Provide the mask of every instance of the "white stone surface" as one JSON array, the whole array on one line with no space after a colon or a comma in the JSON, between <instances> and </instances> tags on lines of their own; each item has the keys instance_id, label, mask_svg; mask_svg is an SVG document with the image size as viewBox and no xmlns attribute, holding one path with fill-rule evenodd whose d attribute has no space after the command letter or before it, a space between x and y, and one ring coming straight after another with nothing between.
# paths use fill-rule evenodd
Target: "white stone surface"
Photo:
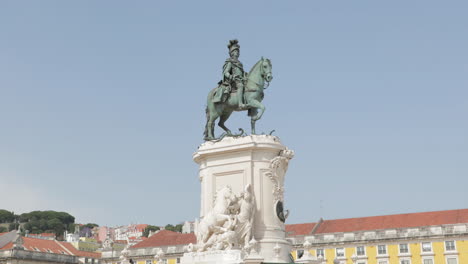
<instances>
[{"instance_id":1,"label":"white stone surface","mask_svg":"<svg viewBox=\"0 0 468 264\"><path fill-rule=\"evenodd\" d=\"M195 252L185 253L181 259L182 264L188 263L197 264L211 264L215 263L232 264L237 264L244 263L243 259L245 258L244 253L240 250L216 250L218 251Z\"/></svg>"},{"instance_id":2,"label":"white stone surface","mask_svg":"<svg viewBox=\"0 0 468 264\"><path fill-rule=\"evenodd\" d=\"M276 209L277 204L280 200L284 205L284 177L289 161L295 153L282 145L278 137L267 135L252 135L238 138L227 137L218 142L206 142L200 146L198 150L193 156L194 161L200 165L199 176L201 183L201 202L200 217L207 215L213 209L216 192L226 186L230 186L234 194L241 193L247 185L251 184L255 205L253 231L253 236L258 243L258 253L266 262L289 263L291 246L285 238L285 226L278 216ZM287 218L287 213L281 212L282 217Z\"/></svg>"}]
</instances>

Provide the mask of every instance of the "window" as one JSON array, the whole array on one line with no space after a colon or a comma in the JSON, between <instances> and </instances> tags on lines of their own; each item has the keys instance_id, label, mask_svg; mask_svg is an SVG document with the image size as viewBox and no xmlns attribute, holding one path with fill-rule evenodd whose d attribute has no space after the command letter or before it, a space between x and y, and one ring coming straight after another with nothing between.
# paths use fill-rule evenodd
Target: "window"
<instances>
[{"instance_id":1,"label":"window","mask_svg":"<svg viewBox=\"0 0 468 264\"><path fill-rule=\"evenodd\" d=\"M152 260L146 260L146 264L152 264L153 263Z\"/></svg>"},{"instance_id":2,"label":"window","mask_svg":"<svg viewBox=\"0 0 468 264\"><path fill-rule=\"evenodd\" d=\"M386 245L378 245L378 255L385 255L387 254L387 250Z\"/></svg>"},{"instance_id":3,"label":"window","mask_svg":"<svg viewBox=\"0 0 468 264\"><path fill-rule=\"evenodd\" d=\"M422 252L432 252L432 249L431 242L423 242L422 245Z\"/></svg>"},{"instance_id":4,"label":"window","mask_svg":"<svg viewBox=\"0 0 468 264\"><path fill-rule=\"evenodd\" d=\"M457 258L449 257L447 259L447 264L457 264Z\"/></svg>"},{"instance_id":5,"label":"window","mask_svg":"<svg viewBox=\"0 0 468 264\"><path fill-rule=\"evenodd\" d=\"M405 253L409 253L408 244L400 244L399 247L399 251L401 254ZM408 264L406 263L400 263L403 264Z\"/></svg>"},{"instance_id":6,"label":"window","mask_svg":"<svg viewBox=\"0 0 468 264\"><path fill-rule=\"evenodd\" d=\"M303 256L304 252L304 250L297 250L296 254L297 252L297 259L299 259Z\"/></svg>"},{"instance_id":7,"label":"window","mask_svg":"<svg viewBox=\"0 0 468 264\"><path fill-rule=\"evenodd\" d=\"M344 248L336 248L336 257L344 257Z\"/></svg>"},{"instance_id":8,"label":"window","mask_svg":"<svg viewBox=\"0 0 468 264\"><path fill-rule=\"evenodd\" d=\"M366 264L366 262L364 261L359 261L355 264Z\"/></svg>"},{"instance_id":9,"label":"window","mask_svg":"<svg viewBox=\"0 0 468 264\"><path fill-rule=\"evenodd\" d=\"M402 259L404 260L400 260L400 264L410 264L410 260L406 259Z\"/></svg>"},{"instance_id":10,"label":"window","mask_svg":"<svg viewBox=\"0 0 468 264\"><path fill-rule=\"evenodd\" d=\"M423 264L434 264L432 259L423 259Z\"/></svg>"},{"instance_id":11,"label":"window","mask_svg":"<svg viewBox=\"0 0 468 264\"><path fill-rule=\"evenodd\" d=\"M316 252L316 256L319 257L321 256L323 259L324 255L324 249L317 249Z\"/></svg>"},{"instance_id":12,"label":"window","mask_svg":"<svg viewBox=\"0 0 468 264\"><path fill-rule=\"evenodd\" d=\"M445 250L448 251L454 251L456 250L455 245L455 241L445 241Z\"/></svg>"},{"instance_id":13,"label":"window","mask_svg":"<svg viewBox=\"0 0 468 264\"><path fill-rule=\"evenodd\" d=\"M382 260L377 263L379 264L387 264L389 263L385 260Z\"/></svg>"},{"instance_id":14,"label":"window","mask_svg":"<svg viewBox=\"0 0 468 264\"><path fill-rule=\"evenodd\" d=\"M181 263L180 262L180 258L177 258L176 261L177 264Z\"/></svg>"},{"instance_id":15,"label":"window","mask_svg":"<svg viewBox=\"0 0 468 264\"><path fill-rule=\"evenodd\" d=\"M364 246L360 246L356 247L356 254L359 256L364 256L365 254L365 250Z\"/></svg>"}]
</instances>

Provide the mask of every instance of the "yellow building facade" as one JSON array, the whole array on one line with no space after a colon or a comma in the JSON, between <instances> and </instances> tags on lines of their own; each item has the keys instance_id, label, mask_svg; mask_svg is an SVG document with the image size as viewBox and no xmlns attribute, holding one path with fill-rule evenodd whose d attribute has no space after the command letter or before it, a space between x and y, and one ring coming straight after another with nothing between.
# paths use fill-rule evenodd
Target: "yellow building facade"
<instances>
[{"instance_id":1,"label":"yellow building facade","mask_svg":"<svg viewBox=\"0 0 468 264\"><path fill-rule=\"evenodd\" d=\"M316 223L310 223L286 225L288 240L293 244L292 256L299 264L304 258L304 251L309 251L313 259L313 263L326 264L468 264L468 209L380 216L329 220L320 220ZM132 260L134 264L178 264L184 252L184 248L190 243L196 243L194 234L182 234L169 231L162 231L130 248L125 260ZM122 254L118 251L112 251L112 254L102 253L101 263L110 264L122 264Z\"/></svg>"},{"instance_id":2,"label":"yellow building facade","mask_svg":"<svg viewBox=\"0 0 468 264\"><path fill-rule=\"evenodd\" d=\"M396 215L330 220L321 220L317 223L312 223L310 231L300 227L295 229L303 232L294 233L289 237L294 245L293 258L300 261L306 249L320 264L331 264L335 263L346 264L468 264L468 209L456 210ZM295 231L294 227L288 229Z\"/></svg>"}]
</instances>

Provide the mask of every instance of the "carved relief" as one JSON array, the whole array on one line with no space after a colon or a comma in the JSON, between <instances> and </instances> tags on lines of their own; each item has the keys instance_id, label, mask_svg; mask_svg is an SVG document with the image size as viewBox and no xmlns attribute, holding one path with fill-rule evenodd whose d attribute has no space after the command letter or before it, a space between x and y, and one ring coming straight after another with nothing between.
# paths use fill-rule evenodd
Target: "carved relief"
<instances>
[{"instance_id":1,"label":"carved relief","mask_svg":"<svg viewBox=\"0 0 468 264\"><path fill-rule=\"evenodd\" d=\"M213 208L203 218L197 226L196 234L197 240L197 246L191 245L187 248L190 251L197 251L199 252L217 250L227 250L235 248L243 248L245 251L250 249L250 242L253 238L252 232L254 215L255 208L253 195L251 185L247 184L243 192L238 196L233 194L231 188L227 186L219 190L216 194Z\"/></svg>"},{"instance_id":2,"label":"carved relief","mask_svg":"<svg viewBox=\"0 0 468 264\"><path fill-rule=\"evenodd\" d=\"M294 155L294 151L287 149L281 151L277 157L273 158L270 162L269 170L266 174L274 184L273 191L273 195L275 202L275 204L279 201L284 201L284 189L281 182L280 175L285 173L288 167L289 161Z\"/></svg>"}]
</instances>

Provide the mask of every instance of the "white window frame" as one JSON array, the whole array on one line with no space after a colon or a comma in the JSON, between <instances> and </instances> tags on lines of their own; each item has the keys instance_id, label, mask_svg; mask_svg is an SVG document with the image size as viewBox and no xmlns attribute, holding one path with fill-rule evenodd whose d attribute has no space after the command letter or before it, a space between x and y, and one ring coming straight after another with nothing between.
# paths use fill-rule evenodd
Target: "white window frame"
<instances>
[{"instance_id":1,"label":"white window frame","mask_svg":"<svg viewBox=\"0 0 468 264\"><path fill-rule=\"evenodd\" d=\"M377 264L388 264L388 260L377 260Z\"/></svg>"},{"instance_id":2,"label":"white window frame","mask_svg":"<svg viewBox=\"0 0 468 264\"><path fill-rule=\"evenodd\" d=\"M336 258L345 258L345 248L343 247L339 248L335 248L335 254ZM340 248L343 252L343 255L341 256L338 255L338 251Z\"/></svg>"},{"instance_id":3,"label":"white window frame","mask_svg":"<svg viewBox=\"0 0 468 264\"><path fill-rule=\"evenodd\" d=\"M151 260L146 260L146 264L153 264L153 261Z\"/></svg>"},{"instance_id":4,"label":"white window frame","mask_svg":"<svg viewBox=\"0 0 468 264\"><path fill-rule=\"evenodd\" d=\"M324 260L325 256L325 249L323 248L317 248L316 250L316 254L315 254L318 259L319 256L322 256ZM319 255L318 253L320 249L322 253L323 254Z\"/></svg>"},{"instance_id":5,"label":"white window frame","mask_svg":"<svg viewBox=\"0 0 468 264\"><path fill-rule=\"evenodd\" d=\"M435 264L434 259L433 257L422 257L422 264L426 264L423 262L426 260L432 260L432 264Z\"/></svg>"},{"instance_id":6,"label":"white window frame","mask_svg":"<svg viewBox=\"0 0 468 264\"><path fill-rule=\"evenodd\" d=\"M422 254L427 253L425 254L429 253L432 253L433 251L433 247L432 242L421 242L421 252ZM424 244L429 244L430 247L430 251L424 251Z\"/></svg>"},{"instance_id":7,"label":"white window frame","mask_svg":"<svg viewBox=\"0 0 468 264\"><path fill-rule=\"evenodd\" d=\"M402 244L398 244L398 251L400 255L409 255L410 253L410 248L408 243L400 243ZM407 251L408 252L401 252L401 245L406 245Z\"/></svg>"},{"instance_id":8,"label":"white window frame","mask_svg":"<svg viewBox=\"0 0 468 264\"><path fill-rule=\"evenodd\" d=\"M387 245L383 244L385 245L377 245L377 255L383 256L384 255L388 255ZM379 253L379 247L382 246L385 248L385 253L381 254L383 253Z\"/></svg>"},{"instance_id":9,"label":"white window frame","mask_svg":"<svg viewBox=\"0 0 468 264\"><path fill-rule=\"evenodd\" d=\"M304 249L300 249L296 250L296 255L297 259L299 259L304 255L305 251ZM302 253L302 254L300 257L299 254L301 251Z\"/></svg>"},{"instance_id":10,"label":"white window frame","mask_svg":"<svg viewBox=\"0 0 468 264\"><path fill-rule=\"evenodd\" d=\"M356 264L367 264L367 260L364 260L360 259L362 260L358 260L357 259Z\"/></svg>"},{"instance_id":11,"label":"white window frame","mask_svg":"<svg viewBox=\"0 0 468 264\"><path fill-rule=\"evenodd\" d=\"M361 257L363 257L367 255L366 252L366 247L364 246L357 246L356 249L356 256ZM364 254L360 255L358 253L358 248L361 248L359 247L363 248L363 250Z\"/></svg>"},{"instance_id":12,"label":"white window frame","mask_svg":"<svg viewBox=\"0 0 468 264\"><path fill-rule=\"evenodd\" d=\"M398 264L402 264L402 261L408 261L408 264L411 264L411 259L409 258L400 258Z\"/></svg>"},{"instance_id":13,"label":"white window frame","mask_svg":"<svg viewBox=\"0 0 468 264\"><path fill-rule=\"evenodd\" d=\"M444 241L444 252L456 252L457 250L456 241L454 240L446 240L448 241ZM453 250L447 250L447 242L453 242L454 248Z\"/></svg>"},{"instance_id":14,"label":"white window frame","mask_svg":"<svg viewBox=\"0 0 468 264\"><path fill-rule=\"evenodd\" d=\"M451 256L446 256L445 259L445 263L448 264L448 259L451 258L456 259L456 263L459 264L459 261L458 256L454 255L449 255Z\"/></svg>"}]
</instances>

